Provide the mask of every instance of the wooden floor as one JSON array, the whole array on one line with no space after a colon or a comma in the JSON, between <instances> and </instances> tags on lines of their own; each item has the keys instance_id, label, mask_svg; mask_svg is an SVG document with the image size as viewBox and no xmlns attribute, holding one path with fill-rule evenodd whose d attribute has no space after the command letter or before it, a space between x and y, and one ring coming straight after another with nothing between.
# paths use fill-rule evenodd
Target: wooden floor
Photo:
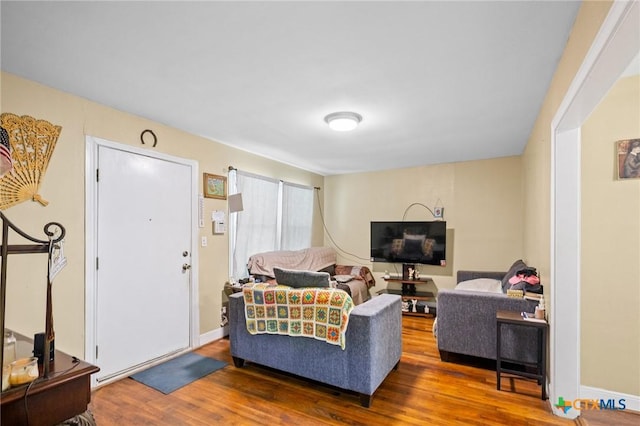
<instances>
[{"instance_id":1,"label":"wooden floor","mask_svg":"<svg viewBox=\"0 0 640 426\"><path fill-rule=\"evenodd\" d=\"M215 424L236 425L286 424L297 425L443 425L448 424L485 425L566 425L575 423L552 415L549 401L540 400L540 387L532 380L517 378L510 379L503 376L502 391L496 391L496 371L463 364L441 362L431 330L432 320L418 317L403 317L403 353L399 369L390 373L375 394L370 408L361 408L357 395L250 364L240 369L233 366L227 338L217 341L196 350L200 354L228 362L228 366L167 396L128 378L119 381L94 391L90 407L99 426L118 425L211 425ZM330 368L330 360L314 360L327 363Z\"/></svg>"},{"instance_id":2,"label":"wooden floor","mask_svg":"<svg viewBox=\"0 0 640 426\"><path fill-rule=\"evenodd\" d=\"M605 410L585 410L576 420L576 424L580 426L636 426L640 425L640 413L628 410L615 411Z\"/></svg>"}]
</instances>

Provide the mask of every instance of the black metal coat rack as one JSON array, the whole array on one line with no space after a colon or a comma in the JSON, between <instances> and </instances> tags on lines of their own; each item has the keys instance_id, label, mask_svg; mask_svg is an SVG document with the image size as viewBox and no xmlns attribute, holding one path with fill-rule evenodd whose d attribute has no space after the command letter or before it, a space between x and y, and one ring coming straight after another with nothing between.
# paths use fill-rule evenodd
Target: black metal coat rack
<instances>
[{"instance_id":1,"label":"black metal coat rack","mask_svg":"<svg viewBox=\"0 0 640 426\"><path fill-rule=\"evenodd\" d=\"M46 240L41 240L27 234L16 226L0 211L0 217L2 221L2 244L0 252L2 257L2 261L0 273L1 288L0 289L0 328L4 334L5 322L6 282L8 255L13 254L48 253L48 272L51 265L51 258L53 249L58 243L64 239L66 232L65 228L60 224L56 222L49 222L44 227L44 232L48 239ZM45 328L45 342L43 363L45 379L49 376L49 356L51 344L54 338L52 306L51 290L52 284L49 273L47 275L47 296ZM9 233L9 228L21 236L35 244L8 245ZM4 338L1 347L2 345L2 352L0 352L0 365L3 365L4 349Z\"/></svg>"}]
</instances>

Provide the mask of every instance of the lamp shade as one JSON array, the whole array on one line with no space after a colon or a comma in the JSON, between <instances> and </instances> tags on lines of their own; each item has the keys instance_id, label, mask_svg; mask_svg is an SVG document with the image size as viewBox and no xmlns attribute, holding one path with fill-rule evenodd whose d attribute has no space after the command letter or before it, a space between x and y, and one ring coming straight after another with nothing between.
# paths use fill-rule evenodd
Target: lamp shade
<instances>
[{"instance_id":1,"label":"lamp shade","mask_svg":"<svg viewBox=\"0 0 640 426\"><path fill-rule=\"evenodd\" d=\"M229 212L232 213L243 211L243 207L242 194L240 193L236 193L238 194L233 194L229 195L228 200Z\"/></svg>"}]
</instances>

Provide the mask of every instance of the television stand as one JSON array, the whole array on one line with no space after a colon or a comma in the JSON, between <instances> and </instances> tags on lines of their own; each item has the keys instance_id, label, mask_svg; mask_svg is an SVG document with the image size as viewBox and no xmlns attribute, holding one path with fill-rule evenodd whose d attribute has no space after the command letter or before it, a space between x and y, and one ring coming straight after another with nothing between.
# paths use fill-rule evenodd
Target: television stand
<instances>
[{"instance_id":1,"label":"television stand","mask_svg":"<svg viewBox=\"0 0 640 426\"><path fill-rule=\"evenodd\" d=\"M377 294L395 294L401 296L403 303L403 315L426 317L436 317L437 299L433 292L427 291L417 291L415 286L433 283L434 288L435 284L431 278L426 277L415 280L408 280L396 278L385 278L384 280L388 283L402 284L402 289L384 289L377 292Z\"/></svg>"}]
</instances>

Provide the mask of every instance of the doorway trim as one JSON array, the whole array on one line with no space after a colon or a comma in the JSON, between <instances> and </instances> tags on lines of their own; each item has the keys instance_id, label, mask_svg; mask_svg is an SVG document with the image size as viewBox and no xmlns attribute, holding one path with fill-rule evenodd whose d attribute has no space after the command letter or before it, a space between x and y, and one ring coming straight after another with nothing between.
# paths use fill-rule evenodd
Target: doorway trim
<instances>
[{"instance_id":1,"label":"doorway trim","mask_svg":"<svg viewBox=\"0 0 640 426\"><path fill-rule=\"evenodd\" d=\"M570 410L566 413L554 405L561 395L567 401L586 397L586 389L580 387L580 337L581 209L580 187L581 181L581 128L583 124L640 50L640 39L637 35L640 15L640 3L616 0L613 4L572 82L551 123L551 224L550 229L551 253L550 260L552 297L551 302L550 365L551 377L549 394L552 409L557 416L575 418L578 414L576 410Z\"/></svg>"},{"instance_id":2,"label":"doorway trim","mask_svg":"<svg viewBox=\"0 0 640 426\"><path fill-rule=\"evenodd\" d=\"M198 161L191 160L115 142L88 135L85 135L85 340L85 360L90 363L96 363L96 329L97 325L96 316L96 266L97 242L96 238L97 222L97 192L96 171L98 163L98 148L102 146L152 158L178 163L190 167L191 171L191 255L191 274L189 286L190 300L189 309L190 313L189 348L198 347L200 339L199 332L199 274L198 229L196 225L198 221ZM108 380L100 381L100 387L121 378L114 377ZM96 378L92 375L91 382L92 388L99 386ZM167 358L154 360L154 364L160 363ZM147 367L153 364L146 364L143 368ZM128 371L128 375L136 371Z\"/></svg>"}]
</instances>

